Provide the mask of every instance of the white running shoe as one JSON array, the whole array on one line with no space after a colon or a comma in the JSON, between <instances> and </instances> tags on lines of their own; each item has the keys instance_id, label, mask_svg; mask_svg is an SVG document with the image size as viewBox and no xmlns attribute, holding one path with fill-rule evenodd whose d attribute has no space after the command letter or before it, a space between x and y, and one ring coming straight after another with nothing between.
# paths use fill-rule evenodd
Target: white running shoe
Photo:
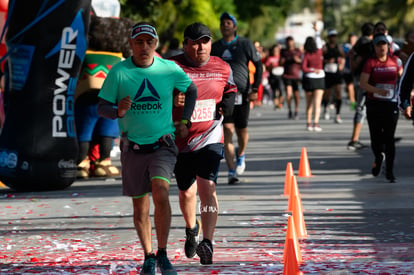
<instances>
[{"instance_id":1,"label":"white running shoe","mask_svg":"<svg viewBox=\"0 0 414 275\"><path fill-rule=\"evenodd\" d=\"M238 157L237 157L236 174L238 175L242 175L244 172L246 167L245 160L245 155L243 155Z\"/></svg>"}]
</instances>

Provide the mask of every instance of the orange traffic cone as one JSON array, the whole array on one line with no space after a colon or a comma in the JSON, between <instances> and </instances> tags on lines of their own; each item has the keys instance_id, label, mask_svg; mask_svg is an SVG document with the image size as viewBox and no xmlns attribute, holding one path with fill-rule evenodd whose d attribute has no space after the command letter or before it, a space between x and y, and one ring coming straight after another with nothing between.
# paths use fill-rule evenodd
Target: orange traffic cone
<instances>
[{"instance_id":1,"label":"orange traffic cone","mask_svg":"<svg viewBox=\"0 0 414 275\"><path fill-rule=\"evenodd\" d=\"M0 180L0 188L6 188L6 184L5 186Z\"/></svg>"},{"instance_id":2,"label":"orange traffic cone","mask_svg":"<svg viewBox=\"0 0 414 275\"><path fill-rule=\"evenodd\" d=\"M288 206L286 211L289 212L293 211L293 204L294 196L300 196L297 184L296 176L293 175L291 178L291 186L289 195Z\"/></svg>"},{"instance_id":3,"label":"orange traffic cone","mask_svg":"<svg viewBox=\"0 0 414 275\"><path fill-rule=\"evenodd\" d=\"M284 252L282 261L286 264L286 263L291 257L295 258L295 263L300 264L303 262L298 239L296 235L296 234L294 226L294 217L289 215L288 219L288 223L286 237L285 241Z\"/></svg>"},{"instance_id":4,"label":"orange traffic cone","mask_svg":"<svg viewBox=\"0 0 414 275\"><path fill-rule=\"evenodd\" d=\"M297 238L301 239L305 239L308 237L303 213L302 204L300 196L294 195L292 209L292 214L294 218L294 222L296 234Z\"/></svg>"},{"instance_id":5,"label":"orange traffic cone","mask_svg":"<svg viewBox=\"0 0 414 275\"><path fill-rule=\"evenodd\" d=\"M284 191L284 195L287 196L289 195L290 191L292 176L293 175L294 175L292 163L290 162L288 162L286 168L285 178Z\"/></svg>"},{"instance_id":6,"label":"orange traffic cone","mask_svg":"<svg viewBox=\"0 0 414 275\"><path fill-rule=\"evenodd\" d=\"M294 251L295 249L293 240L289 240L287 246L287 252L288 254L284 263L283 275L300 275L304 273L300 272L297 259Z\"/></svg>"},{"instance_id":7,"label":"orange traffic cone","mask_svg":"<svg viewBox=\"0 0 414 275\"><path fill-rule=\"evenodd\" d=\"M312 177L308 158L306 149L304 146L302 149L300 161L299 165L299 169L298 176L301 177Z\"/></svg>"}]
</instances>

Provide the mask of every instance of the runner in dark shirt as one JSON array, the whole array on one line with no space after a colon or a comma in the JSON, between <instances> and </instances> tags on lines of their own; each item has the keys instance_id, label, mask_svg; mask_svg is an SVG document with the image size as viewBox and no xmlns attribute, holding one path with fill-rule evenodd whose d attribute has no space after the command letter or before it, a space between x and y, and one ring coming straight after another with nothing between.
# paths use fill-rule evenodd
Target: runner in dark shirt
<instances>
[{"instance_id":1,"label":"runner in dark shirt","mask_svg":"<svg viewBox=\"0 0 414 275\"><path fill-rule=\"evenodd\" d=\"M238 91L236 95L234 110L232 116L224 116L224 149L226 162L229 170L228 177L228 184L234 184L238 182L237 175L243 174L245 167L245 152L249 137L247 129L250 107L250 101L256 100L258 88L262 80L262 75L263 69L260 55L250 40L237 35L237 21L235 17L225 12L220 16L220 28L223 38L213 43L211 55L218 56L230 64ZM248 65L251 61L256 69L254 76L254 83L250 86ZM232 141L234 132L236 132L238 144L237 154L236 152ZM236 168L233 160L236 154Z\"/></svg>"}]
</instances>

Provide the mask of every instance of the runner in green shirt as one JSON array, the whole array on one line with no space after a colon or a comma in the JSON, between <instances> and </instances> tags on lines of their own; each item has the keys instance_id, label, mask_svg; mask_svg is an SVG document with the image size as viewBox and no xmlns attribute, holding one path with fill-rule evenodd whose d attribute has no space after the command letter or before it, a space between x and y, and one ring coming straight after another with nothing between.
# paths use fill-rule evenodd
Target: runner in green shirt
<instances>
[{"instance_id":1,"label":"runner in green shirt","mask_svg":"<svg viewBox=\"0 0 414 275\"><path fill-rule=\"evenodd\" d=\"M117 64L110 70L99 94L100 100L98 107L98 113L102 116L113 119L118 118L120 128L122 135L120 144L121 154L123 195L132 197L134 213L134 224L145 254L145 260L140 274L155 274L155 267L157 263L163 274L177 274L167 256L166 249L171 220L171 210L168 196L170 180L172 176L178 151L174 141L175 135L185 137L188 133L188 129L191 125L190 120L197 96L197 89L195 85L179 66L172 61L165 60L154 56L158 41L158 36L156 30L152 25L143 22L137 24L133 27L129 41L133 56ZM185 104L181 120L174 124L172 116L173 92L174 88L186 94ZM149 195L151 191L154 204L154 220L158 245L157 255L153 254L151 234L152 228L149 212L150 206Z\"/></svg>"}]
</instances>

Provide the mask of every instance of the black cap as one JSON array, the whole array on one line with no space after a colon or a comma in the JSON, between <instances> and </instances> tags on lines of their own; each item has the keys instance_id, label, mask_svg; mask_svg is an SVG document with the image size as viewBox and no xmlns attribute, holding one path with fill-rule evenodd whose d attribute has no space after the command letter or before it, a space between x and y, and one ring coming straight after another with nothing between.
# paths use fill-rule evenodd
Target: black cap
<instances>
[{"instance_id":1,"label":"black cap","mask_svg":"<svg viewBox=\"0 0 414 275\"><path fill-rule=\"evenodd\" d=\"M379 35L375 35L373 39L373 41L374 45L375 45L381 42L383 43L387 43L388 45L389 41L385 35L383 34L377 34Z\"/></svg>"},{"instance_id":2,"label":"black cap","mask_svg":"<svg viewBox=\"0 0 414 275\"><path fill-rule=\"evenodd\" d=\"M205 25L201 23L194 23L187 26L184 32L184 39L189 39L193 41L199 40L200 39L204 37L207 37L211 39L211 33L208 27Z\"/></svg>"}]
</instances>

